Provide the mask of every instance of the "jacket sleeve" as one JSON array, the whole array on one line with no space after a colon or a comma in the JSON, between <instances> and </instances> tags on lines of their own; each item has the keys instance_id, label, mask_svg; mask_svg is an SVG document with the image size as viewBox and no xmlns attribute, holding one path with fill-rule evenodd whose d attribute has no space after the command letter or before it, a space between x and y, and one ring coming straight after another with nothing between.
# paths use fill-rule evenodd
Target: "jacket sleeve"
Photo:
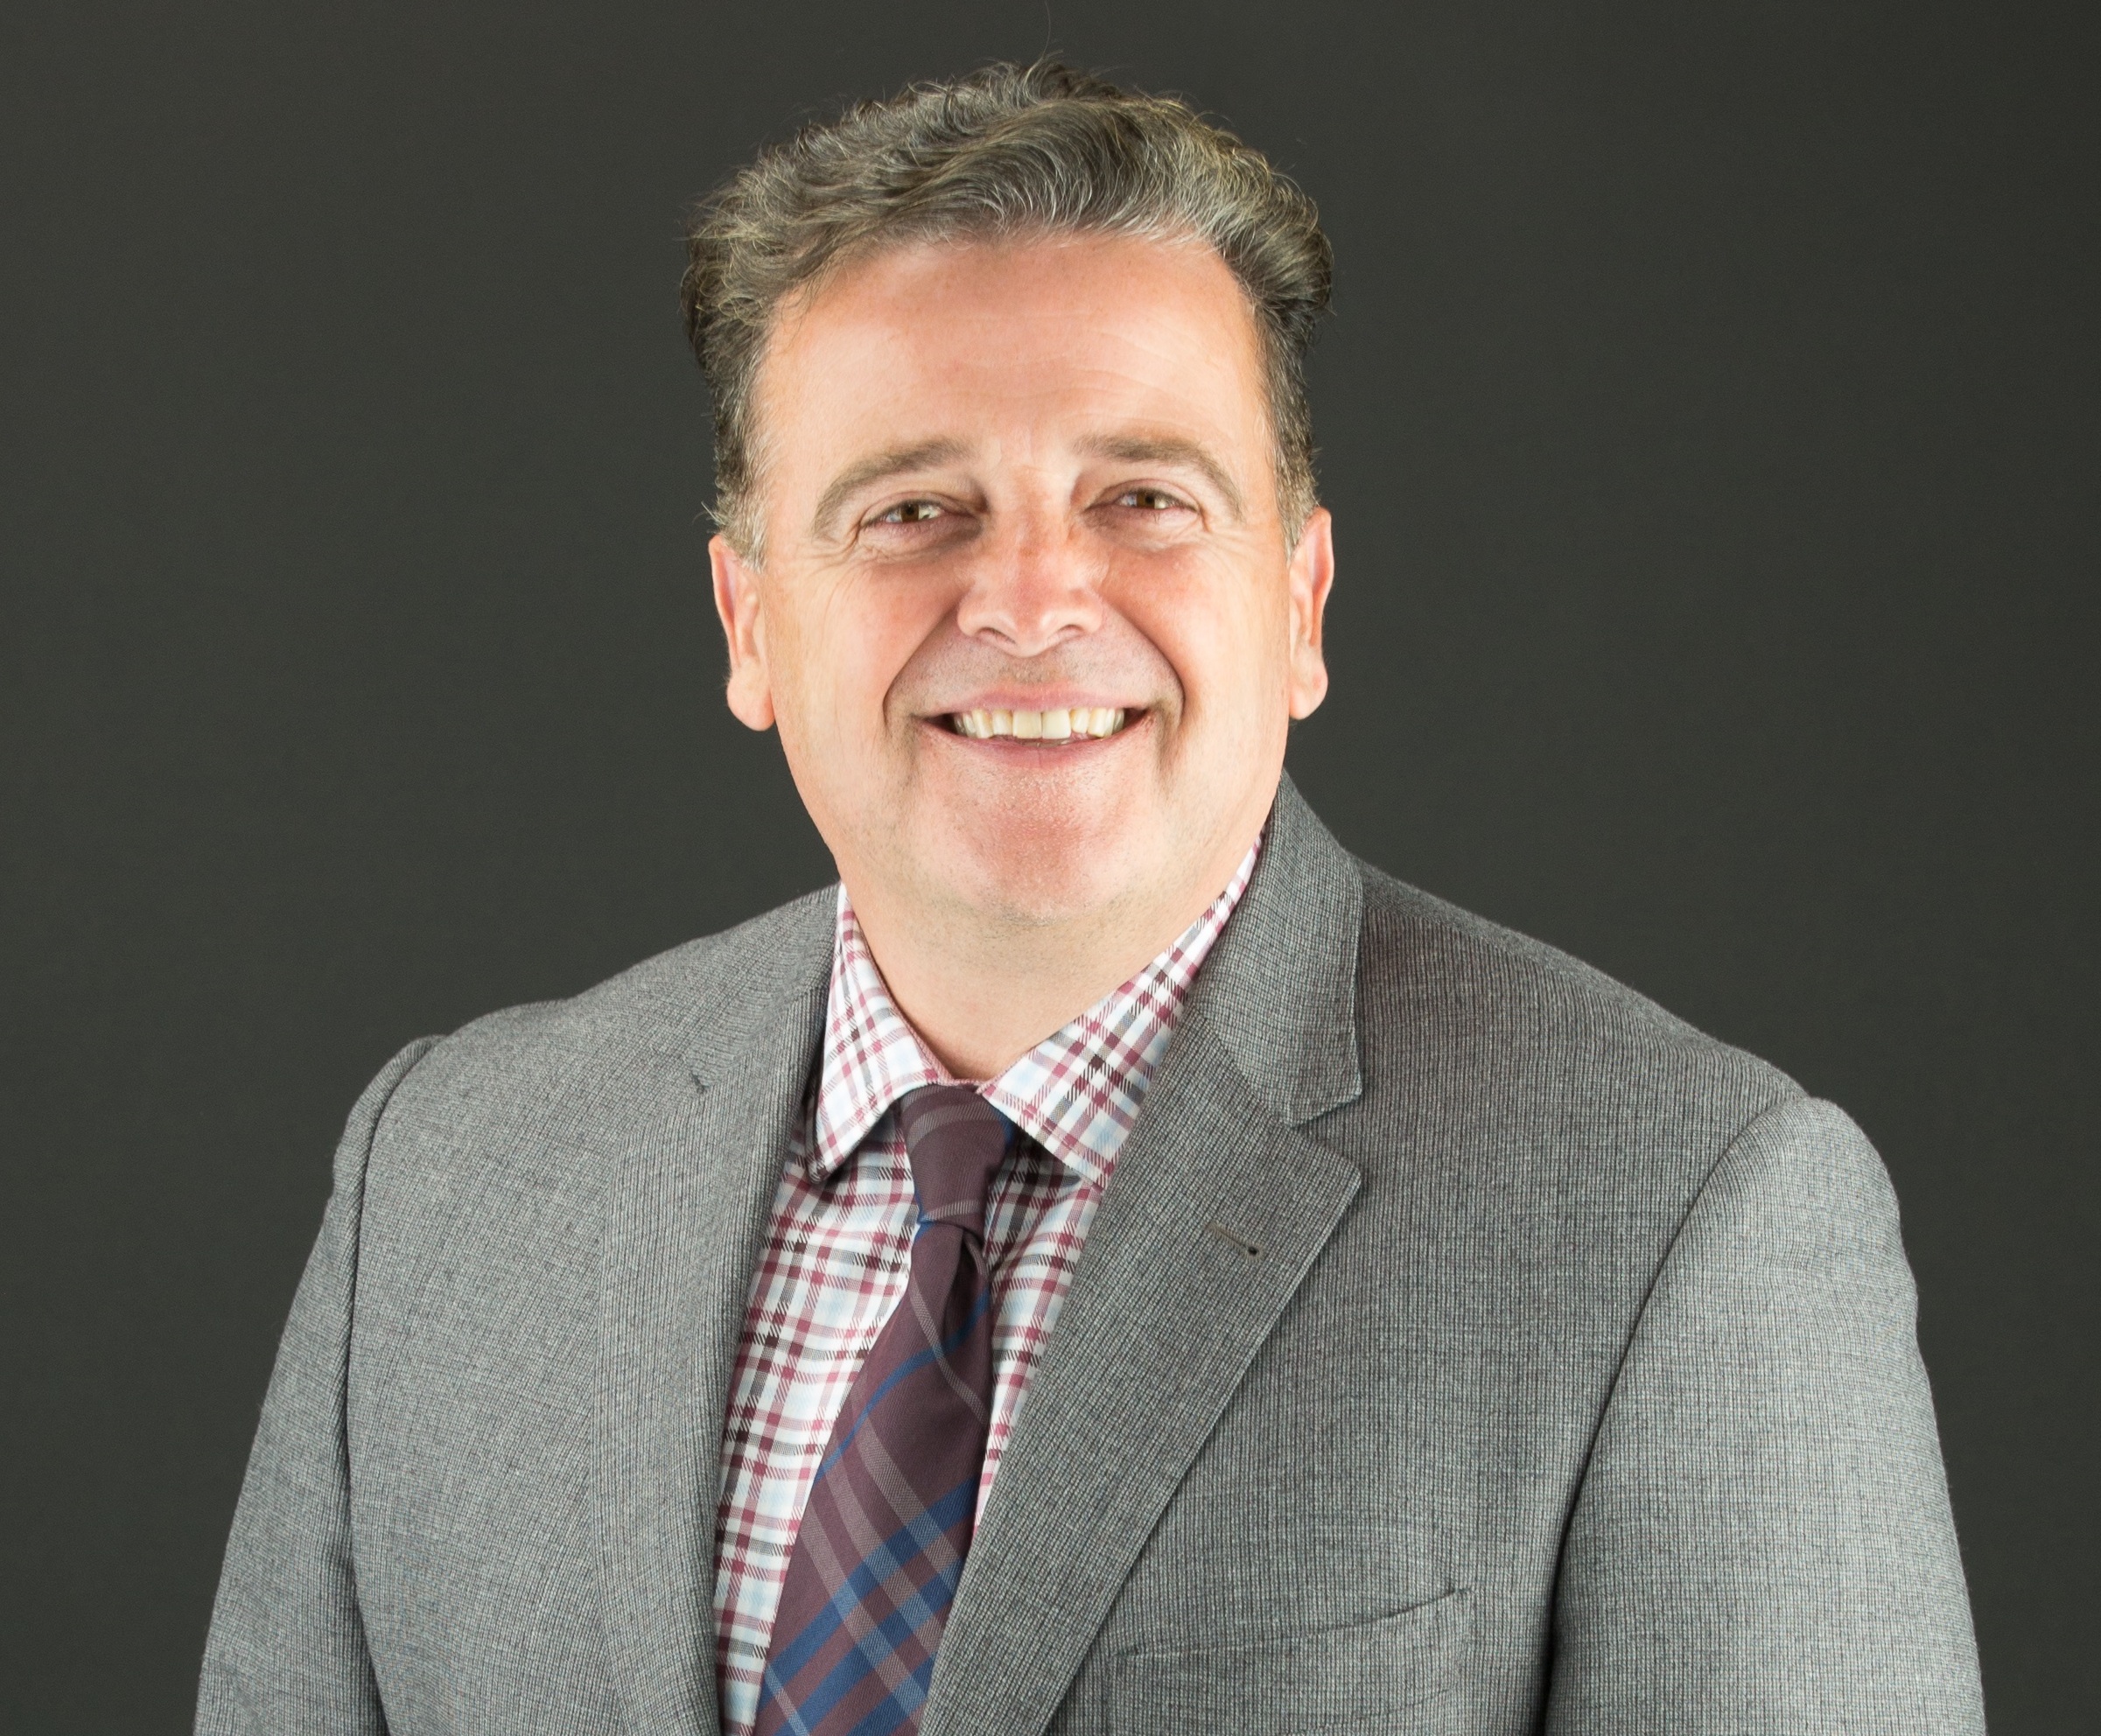
<instances>
[{"instance_id":1,"label":"jacket sleeve","mask_svg":"<svg viewBox=\"0 0 2101 1736\"><path fill-rule=\"evenodd\" d=\"M207 1645L195 1729L200 1736L382 1735L385 1722L358 1606L350 1521L345 1393L366 1166L375 1131L394 1090L436 1040L426 1038L402 1051L373 1082L354 1108L336 1155L333 1193L284 1331L236 1509Z\"/></svg>"},{"instance_id":2,"label":"jacket sleeve","mask_svg":"<svg viewBox=\"0 0 2101 1736\"><path fill-rule=\"evenodd\" d=\"M1915 1344L1915 1290L1901 1249L1895 1200L1881 1163L1861 1131L1831 1104L1796 1097L1766 1111L1739 1134L1701 1190L1663 1266L1631 1341L1575 1505L1558 1582L1548 1730L1554 1736L1634 1736L1634 1732L1903 1732L1903 1736L1965 1736L1985 1730L1974 1642L1926 1376Z\"/></svg>"}]
</instances>

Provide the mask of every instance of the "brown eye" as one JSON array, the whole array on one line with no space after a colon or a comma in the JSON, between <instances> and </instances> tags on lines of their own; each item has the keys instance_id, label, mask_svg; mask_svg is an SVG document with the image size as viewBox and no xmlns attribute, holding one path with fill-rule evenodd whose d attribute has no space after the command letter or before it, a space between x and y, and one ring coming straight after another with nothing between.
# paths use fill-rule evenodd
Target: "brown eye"
<instances>
[{"instance_id":1,"label":"brown eye","mask_svg":"<svg viewBox=\"0 0 2101 1736\"><path fill-rule=\"evenodd\" d=\"M1117 505L1151 511L1165 511L1178 507L1180 502L1163 491L1150 489L1138 489L1127 492L1118 498Z\"/></svg>"},{"instance_id":2,"label":"brown eye","mask_svg":"<svg viewBox=\"0 0 2101 1736\"><path fill-rule=\"evenodd\" d=\"M928 500L914 500L900 503L879 515L876 522L906 524L927 522L942 514L943 510L937 503Z\"/></svg>"}]
</instances>

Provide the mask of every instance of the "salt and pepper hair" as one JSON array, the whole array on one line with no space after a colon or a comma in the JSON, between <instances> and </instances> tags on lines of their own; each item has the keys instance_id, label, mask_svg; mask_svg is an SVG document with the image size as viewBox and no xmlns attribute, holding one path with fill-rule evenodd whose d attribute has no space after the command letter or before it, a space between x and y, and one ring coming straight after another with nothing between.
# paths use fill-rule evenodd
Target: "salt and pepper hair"
<instances>
[{"instance_id":1,"label":"salt and pepper hair","mask_svg":"<svg viewBox=\"0 0 2101 1736\"><path fill-rule=\"evenodd\" d=\"M843 259L915 242L1103 234L1208 243L1232 271L1250 304L1263 347L1280 512L1293 540L1317 498L1303 362L1329 298L1333 259L1312 201L1260 155L1177 99L1133 93L1052 61L995 65L952 80L912 86L893 98L863 102L767 151L696 209L682 294L688 332L713 396L718 524L746 558L760 560L759 432L753 424L754 378L778 310Z\"/></svg>"}]
</instances>

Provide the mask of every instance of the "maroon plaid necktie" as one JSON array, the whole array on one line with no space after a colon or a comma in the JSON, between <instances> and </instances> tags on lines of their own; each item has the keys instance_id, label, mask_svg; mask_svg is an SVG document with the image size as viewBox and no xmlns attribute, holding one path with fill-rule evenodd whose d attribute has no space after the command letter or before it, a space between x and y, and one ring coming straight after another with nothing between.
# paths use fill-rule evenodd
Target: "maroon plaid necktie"
<instances>
[{"instance_id":1,"label":"maroon plaid necktie","mask_svg":"<svg viewBox=\"0 0 2101 1736\"><path fill-rule=\"evenodd\" d=\"M879 1736L915 1728L971 1535L987 1441L992 1381L989 1289L984 1247L985 1194L1006 1148L1011 1126L977 1092L961 1086L927 1086L907 1094L898 1104L920 1210L905 1294L875 1341L845 1400L806 1502L774 1621L754 1736Z\"/></svg>"}]
</instances>

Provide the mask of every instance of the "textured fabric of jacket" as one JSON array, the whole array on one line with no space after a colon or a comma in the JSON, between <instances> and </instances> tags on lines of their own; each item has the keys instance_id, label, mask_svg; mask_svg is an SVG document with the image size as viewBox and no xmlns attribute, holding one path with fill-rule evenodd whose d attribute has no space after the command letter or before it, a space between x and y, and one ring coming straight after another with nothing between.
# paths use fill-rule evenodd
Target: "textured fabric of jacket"
<instances>
[{"instance_id":1,"label":"textured fabric of jacket","mask_svg":"<svg viewBox=\"0 0 2101 1736\"><path fill-rule=\"evenodd\" d=\"M1351 1732L1475 1736L1982 1731L1974 1649L1893 1194L1876 1154L1842 1113L1589 969L1382 876L1345 854L1285 784L1255 878L1205 969L1106 1192L978 1530L924 1708L925 1736ZM200 1732L715 1736L711 1553L724 1404L752 1272L821 1031L834 912L829 891L662 956L574 1000L510 1011L403 1051L364 1094L337 1154L334 1192L287 1328L235 1522L203 1672Z\"/></svg>"}]
</instances>

